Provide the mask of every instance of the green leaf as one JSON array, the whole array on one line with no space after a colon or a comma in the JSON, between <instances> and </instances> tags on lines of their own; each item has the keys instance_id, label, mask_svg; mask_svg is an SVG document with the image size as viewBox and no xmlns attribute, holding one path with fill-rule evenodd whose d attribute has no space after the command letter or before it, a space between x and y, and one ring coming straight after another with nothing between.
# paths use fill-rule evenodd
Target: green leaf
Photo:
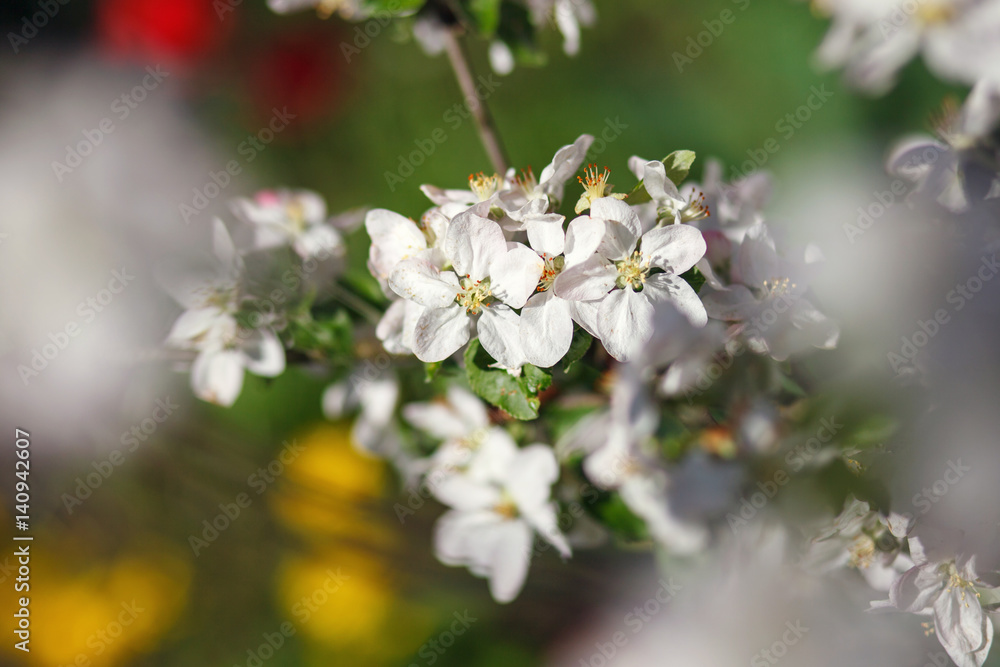
<instances>
[{"instance_id":1,"label":"green leaf","mask_svg":"<svg viewBox=\"0 0 1000 667\"><path fill-rule=\"evenodd\" d=\"M300 351L318 353L325 357L336 358L350 357L353 353L353 326L349 315L342 309L336 312L333 316L317 320L312 318L309 314L291 321L289 327L294 347Z\"/></svg>"},{"instance_id":2,"label":"green leaf","mask_svg":"<svg viewBox=\"0 0 1000 667\"><path fill-rule=\"evenodd\" d=\"M706 282L705 276L696 268L692 268L680 276L692 287L692 289L697 293Z\"/></svg>"},{"instance_id":3,"label":"green leaf","mask_svg":"<svg viewBox=\"0 0 1000 667\"><path fill-rule=\"evenodd\" d=\"M442 367L443 363L443 361L424 363L425 371L425 382L429 383L433 381Z\"/></svg>"},{"instance_id":4,"label":"green leaf","mask_svg":"<svg viewBox=\"0 0 1000 667\"><path fill-rule=\"evenodd\" d=\"M680 185L687 177L691 167L696 158L695 152L687 150L682 150L673 152L666 157L662 161L666 169L666 176L676 185Z\"/></svg>"},{"instance_id":5,"label":"green leaf","mask_svg":"<svg viewBox=\"0 0 1000 667\"><path fill-rule=\"evenodd\" d=\"M401 14L410 12L411 10L418 9L424 5L426 0L365 0L363 7L371 12L377 12L395 14Z\"/></svg>"},{"instance_id":6,"label":"green leaf","mask_svg":"<svg viewBox=\"0 0 1000 667\"><path fill-rule=\"evenodd\" d=\"M574 333L570 347L562 361L563 372L568 372L573 365L585 356L591 346L593 339L591 335L583 329L578 327Z\"/></svg>"},{"instance_id":7,"label":"green leaf","mask_svg":"<svg viewBox=\"0 0 1000 667\"><path fill-rule=\"evenodd\" d=\"M644 541L650 537L645 522L630 510L618 493L612 493L595 507L595 513L602 523L618 537L628 542Z\"/></svg>"},{"instance_id":8,"label":"green leaf","mask_svg":"<svg viewBox=\"0 0 1000 667\"><path fill-rule=\"evenodd\" d=\"M500 16L501 0L470 0L469 5L469 11L472 15L480 31L486 35L493 35L496 31L500 22Z\"/></svg>"},{"instance_id":9,"label":"green leaf","mask_svg":"<svg viewBox=\"0 0 1000 667\"><path fill-rule=\"evenodd\" d=\"M502 409L516 419L525 420L537 419L540 405L538 394L549 386L552 380L551 375L545 371L534 366L526 365L522 368L521 377L514 377L505 370L488 367L495 362L480 345L478 339L474 339L469 345L464 355L467 376L470 387L479 396L491 404Z\"/></svg>"},{"instance_id":10,"label":"green leaf","mask_svg":"<svg viewBox=\"0 0 1000 667\"><path fill-rule=\"evenodd\" d=\"M692 151L686 150L679 150L671 153L661 161L664 165L667 177L676 185L680 185L687 177L691 167L696 158L696 154ZM643 204L652 200L646 189L643 181L640 181L628 195L627 202L631 205Z\"/></svg>"}]
</instances>

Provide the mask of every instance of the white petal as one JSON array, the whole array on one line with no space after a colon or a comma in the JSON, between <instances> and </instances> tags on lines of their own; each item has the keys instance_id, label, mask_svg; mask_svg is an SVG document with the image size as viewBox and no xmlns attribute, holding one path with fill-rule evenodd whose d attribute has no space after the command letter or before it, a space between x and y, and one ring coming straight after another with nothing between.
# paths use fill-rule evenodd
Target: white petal
<instances>
[{"instance_id":1,"label":"white petal","mask_svg":"<svg viewBox=\"0 0 1000 667\"><path fill-rule=\"evenodd\" d=\"M470 392L456 385L448 387L447 394L448 402L466 425L467 430L472 430L489 426L490 422L489 416L486 408L482 401Z\"/></svg>"},{"instance_id":2,"label":"white petal","mask_svg":"<svg viewBox=\"0 0 1000 667\"><path fill-rule=\"evenodd\" d=\"M739 264L740 282L749 287L757 287L762 285L765 280L769 281L779 277L778 262L774 243L764 223L759 223L748 230L740 247L737 258Z\"/></svg>"},{"instance_id":3,"label":"white petal","mask_svg":"<svg viewBox=\"0 0 1000 667\"><path fill-rule=\"evenodd\" d=\"M455 218L449 227L445 243L445 252L452 263L457 274L461 276L467 276L474 280L482 280L488 276L490 265L507 251L507 244L501 228L496 222L477 215L469 215Z\"/></svg>"},{"instance_id":4,"label":"white petal","mask_svg":"<svg viewBox=\"0 0 1000 667\"><path fill-rule=\"evenodd\" d=\"M668 300L676 306L689 320L694 326L701 327L707 323L708 319L706 309L698 295L686 281L679 277L663 273L654 275L647 279L644 290L649 300L655 302L663 300Z\"/></svg>"},{"instance_id":5,"label":"white petal","mask_svg":"<svg viewBox=\"0 0 1000 667\"><path fill-rule=\"evenodd\" d=\"M497 258L491 265L489 271L492 291L495 296L510 306L517 309L522 308L530 296L535 293L545 264L535 251L521 244L514 244L514 248Z\"/></svg>"},{"instance_id":6,"label":"white petal","mask_svg":"<svg viewBox=\"0 0 1000 667\"><path fill-rule=\"evenodd\" d=\"M206 307L187 310L176 320L167 338L168 345L188 345L195 339L203 335L218 325L221 319L231 317L215 307Z\"/></svg>"},{"instance_id":7,"label":"white petal","mask_svg":"<svg viewBox=\"0 0 1000 667\"><path fill-rule=\"evenodd\" d=\"M742 285L735 284L726 289L715 289L708 286L703 286L699 295L709 316L713 318L722 320L739 321L750 319L760 310L760 304L749 289Z\"/></svg>"},{"instance_id":8,"label":"white petal","mask_svg":"<svg viewBox=\"0 0 1000 667\"><path fill-rule=\"evenodd\" d=\"M645 293L637 293L630 287L615 290L601 303L598 313L598 328L601 334L601 340L609 354L619 361L627 361L652 336L653 307Z\"/></svg>"},{"instance_id":9,"label":"white petal","mask_svg":"<svg viewBox=\"0 0 1000 667\"><path fill-rule=\"evenodd\" d=\"M568 301L570 308L573 320L586 330L595 339L600 340L600 334L598 329L599 309L601 301Z\"/></svg>"},{"instance_id":10,"label":"white petal","mask_svg":"<svg viewBox=\"0 0 1000 667\"><path fill-rule=\"evenodd\" d=\"M239 395L242 388L244 372L243 364L244 356L236 350L224 350L216 348L211 348L202 351L195 360L191 372L191 380L193 392L200 399L226 407L230 407Z\"/></svg>"},{"instance_id":11,"label":"white petal","mask_svg":"<svg viewBox=\"0 0 1000 667\"><path fill-rule=\"evenodd\" d=\"M242 350L247 370L257 375L267 377L276 377L285 371L285 356L284 347L274 332L268 329L259 329L254 331L246 342L244 342Z\"/></svg>"},{"instance_id":12,"label":"white petal","mask_svg":"<svg viewBox=\"0 0 1000 667\"><path fill-rule=\"evenodd\" d=\"M644 519L650 532L656 540L676 554L690 554L703 548L707 540L707 533L703 527L679 520L670 510L666 496L657 479L644 475L631 475L620 489L622 499L631 510Z\"/></svg>"},{"instance_id":13,"label":"white petal","mask_svg":"<svg viewBox=\"0 0 1000 667\"><path fill-rule=\"evenodd\" d=\"M705 254L707 246L700 230L692 226L681 224L675 224L651 230L642 236L641 250L643 255L653 265L675 275L679 275L691 269Z\"/></svg>"},{"instance_id":14,"label":"white petal","mask_svg":"<svg viewBox=\"0 0 1000 667\"><path fill-rule=\"evenodd\" d=\"M427 309L418 319L414 333L413 350L418 359L425 362L435 362L444 360L467 343L470 337L470 319L465 309L456 303L446 308Z\"/></svg>"},{"instance_id":15,"label":"white petal","mask_svg":"<svg viewBox=\"0 0 1000 667\"><path fill-rule=\"evenodd\" d=\"M501 304L494 304L484 309L478 323L478 335L483 348L502 366L513 369L522 367L527 362L520 341L520 318L513 310Z\"/></svg>"},{"instance_id":16,"label":"white petal","mask_svg":"<svg viewBox=\"0 0 1000 667\"><path fill-rule=\"evenodd\" d=\"M553 285L553 290L556 295L564 299L576 301L591 301L603 298L614 287L618 276L618 272L615 266L598 255L592 255L589 259L562 271L556 278Z\"/></svg>"},{"instance_id":17,"label":"white petal","mask_svg":"<svg viewBox=\"0 0 1000 667\"><path fill-rule=\"evenodd\" d=\"M399 262L426 249L426 239L413 221L389 210L381 209L372 209L365 217L365 227L371 240L369 255L370 267L374 276L381 280L388 280L390 274Z\"/></svg>"},{"instance_id":18,"label":"white petal","mask_svg":"<svg viewBox=\"0 0 1000 667\"><path fill-rule=\"evenodd\" d=\"M631 240L629 244L633 246L642 233L641 221L633 208L624 202L614 197L604 197L596 200L592 203L590 216L607 221L614 221L620 223L628 230Z\"/></svg>"},{"instance_id":19,"label":"white petal","mask_svg":"<svg viewBox=\"0 0 1000 667\"><path fill-rule=\"evenodd\" d=\"M499 533L492 544L483 545L492 547L492 569L490 577L490 591L497 603L507 603L517 597L523 587L529 567L533 540L533 532L526 522L518 520L506 521L497 529Z\"/></svg>"},{"instance_id":20,"label":"white petal","mask_svg":"<svg viewBox=\"0 0 1000 667\"><path fill-rule=\"evenodd\" d=\"M242 273L244 265L242 259L237 251L229 233L224 224L219 218L213 218L213 250L215 255L221 262L228 277L237 277Z\"/></svg>"},{"instance_id":21,"label":"white petal","mask_svg":"<svg viewBox=\"0 0 1000 667\"><path fill-rule=\"evenodd\" d=\"M556 296L549 290L531 297L521 311L520 334L522 348L529 363L544 368L552 366L562 359L571 346L573 335L573 324L570 303Z\"/></svg>"},{"instance_id":22,"label":"white petal","mask_svg":"<svg viewBox=\"0 0 1000 667\"><path fill-rule=\"evenodd\" d=\"M591 257L598 249L605 234L605 221L587 216L581 216L570 222L566 234L564 251L565 269L580 263Z\"/></svg>"},{"instance_id":23,"label":"white petal","mask_svg":"<svg viewBox=\"0 0 1000 667\"><path fill-rule=\"evenodd\" d=\"M552 484L558 479L559 467L552 449L548 445L535 444L519 450L504 472L504 486L511 498L519 508L526 511L540 509L548 504L550 497Z\"/></svg>"},{"instance_id":24,"label":"white petal","mask_svg":"<svg viewBox=\"0 0 1000 667\"><path fill-rule=\"evenodd\" d=\"M426 307L436 309L445 308L454 303L459 291L457 277L450 271L443 272L422 253L420 255L401 261L390 276L389 285L397 295Z\"/></svg>"},{"instance_id":25,"label":"white petal","mask_svg":"<svg viewBox=\"0 0 1000 667\"><path fill-rule=\"evenodd\" d=\"M456 474L447 476L429 485L434 496L442 503L454 509L462 511L489 510L501 502L501 492L495 486L483 483L463 474Z\"/></svg>"},{"instance_id":26,"label":"white petal","mask_svg":"<svg viewBox=\"0 0 1000 667\"><path fill-rule=\"evenodd\" d=\"M539 218L529 218L524 221L529 243L534 250L541 254L545 254L554 257L563 253L565 246L566 234L563 228L564 217L560 215L549 215Z\"/></svg>"},{"instance_id":27,"label":"white petal","mask_svg":"<svg viewBox=\"0 0 1000 667\"><path fill-rule=\"evenodd\" d=\"M543 193L551 196L558 201L562 200L564 192L564 185L566 181L576 174L586 157L586 154L594 140L594 136L583 134L573 144L564 146L557 151L551 163L545 167L539 176L539 187Z\"/></svg>"},{"instance_id":28,"label":"white petal","mask_svg":"<svg viewBox=\"0 0 1000 667\"><path fill-rule=\"evenodd\" d=\"M660 161L650 161L643 165L642 178L646 191L654 201L672 200L679 203L683 201L677 187L667 176L664 164Z\"/></svg>"},{"instance_id":29,"label":"white petal","mask_svg":"<svg viewBox=\"0 0 1000 667\"><path fill-rule=\"evenodd\" d=\"M335 229L324 224L320 224L313 227L306 232L295 242L294 247L297 253L304 258L317 257L328 257L341 256L344 252L343 240Z\"/></svg>"}]
</instances>

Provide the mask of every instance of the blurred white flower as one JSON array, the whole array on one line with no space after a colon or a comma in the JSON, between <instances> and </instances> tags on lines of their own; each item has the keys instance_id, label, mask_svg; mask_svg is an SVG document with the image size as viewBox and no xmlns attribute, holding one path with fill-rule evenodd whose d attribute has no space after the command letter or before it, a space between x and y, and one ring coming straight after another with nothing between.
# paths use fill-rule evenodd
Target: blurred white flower
<instances>
[{"instance_id":1,"label":"blurred white flower","mask_svg":"<svg viewBox=\"0 0 1000 667\"><path fill-rule=\"evenodd\" d=\"M467 567L477 576L489 578L490 592L496 601L503 603L512 601L521 590L527 575L536 533L556 547L564 558L572 554L569 545L558 528L555 503L550 500L551 486L558 480L559 468L550 446L538 444L519 449L509 439L487 439L466 471L446 478L432 487L435 497L452 509L439 519L435 532L435 552L444 564Z\"/></svg>"}]
</instances>

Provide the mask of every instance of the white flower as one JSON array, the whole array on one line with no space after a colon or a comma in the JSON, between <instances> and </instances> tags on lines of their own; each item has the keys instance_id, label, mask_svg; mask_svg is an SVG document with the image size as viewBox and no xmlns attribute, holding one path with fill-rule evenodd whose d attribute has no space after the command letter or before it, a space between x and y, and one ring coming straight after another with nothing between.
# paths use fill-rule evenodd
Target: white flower
<instances>
[{"instance_id":1,"label":"white flower","mask_svg":"<svg viewBox=\"0 0 1000 667\"><path fill-rule=\"evenodd\" d=\"M919 136L902 141L892 152L887 160L887 172L900 176L916 184L916 191L926 194L955 213L967 210L970 199L977 202L993 195L996 181L996 170L989 158L985 158L977 148L985 142L1000 119L1000 84L985 80L976 84L960 110L946 103L944 112L935 127L938 138Z\"/></svg>"},{"instance_id":2,"label":"white flower","mask_svg":"<svg viewBox=\"0 0 1000 667\"><path fill-rule=\"evenodd\" d=\"M519 209L535 199L544 199L548 204L548 210L553 210L559 206L564 196L566 182L576 174L586 157L587 152L594 141L594 136L583 134L572 144L561 147L555 154L552 160L542 171L537 179L529 168L518 177L514 169L510 169L507 174L508 191L501 199L505 209L509 212Z\"/></svg>"},{"instance_id":3,"label":"white flower","mask_svg":"<svg viewBox=\"0 0 1000 667\"><path fill-rule=\"evenodd\" d=\"M453 385L447 389L446 400L423 403L411 403L404 406L402 414L404 419L414 427L443 442L429 458L416 462L414 467L418 473L428 475L432 485L440 480L441 475L450 475L467 469L485 443L495 439L508 440L513 447L513 440L505 430L491 424L485 405L475 396L463 388Z\"/></svg>"},{"instance_id":4,"label":"white flower","mask_svg":"<svg viewBox=\"0 0 1000 667\"><path fill-rule=\"evenodd\" d=\"M563 358L571 345L573 334L574 304L557 296L551 288L560 272L581 262L592 255L600 243L604 230L604 225L585 216L573 221L567 231L563 231L564 216L544 213L545 200L531 200L518 214L522 227L526 231L531 248L517 244L492 266L492 277L502 285L517 285L517 290L509 290L508 304L514 308L521 308L520 321L520 343L528 362L539 367L550 367Z\"/></svg>"},{"instance_id":5,"label":"white flower","mask_svg":"<svg viewBox=\"0 0 1000 667\"><path fill-rule=\"evenodd\" d=\"M480 216L473 209L454 219L449 227L443 250L428 250L400 262L390 276L389 285L396 294L425 308L415 325L412 347L414 354L424 362L442 361L467 344L474 329L484 349L504 368L519 369L526 361L520 344L519 317L505 302L522 304L533 287L524 276L511 276L511 282L490 279L493 265L507 254L508 247L501 228L496 222Z\"/></svg>"},{"instance_id":6,"label":"white flower","mask_svg":"<svg viewBox=\"0 0 1000 667\"><path fill-rule=\"evenodd\" d=\"M564 558L571 555L570 547L558 527L555 503L551 501L551 486L558 480L559 468L551 448L538 443L518 450L511 440L498 438L486 440L466 471L446 478L432 487L435 497L452 509L439 519L435 532L435 548L438 559L447 565L468 567L474 575L488 578L491 595L500 603L510 602L519 594L526 578L536 533L556 547Z\"/></svg>"},{"instance_id":7,"label":"white flower","mask_svg":"<svg viewBox=\"0 0 1000 667\"><path fill-rule=\"evenodd\" d=\"M438 238L434 228L426 224L424 218L420 226L412 220L394 212L384 209L372 209L365 217L365 228L371 240L369 251L368 268L370 272L379 282L387 296L395 297L388 285L389 276L400 262L433 246ZM438 227L439 231L443 231L444 227Z\"/></svg>"},{"instance_id":8,"label":"white flower","mask_svg":"<svg viewBox=\"0 0 1000 667\"><path fill-rule=\"evenodd\" d=\"M359 222L362 216L361 212L351 212L327 221L325 202L318 194L304 190L266 190L257 193L252 199L238 198L231 202L232 211L237 217L251 225L254 231L254 249L268 249L289 245L304 259L315 257L322 259L343 256L345 249L343 239L337 228L348 228Z\"/></svg>"},{"instance_id":9,"label":"white flower","mask_svg":"<svg viewBox=\"0 0 1000 667\"><path fill-rule=\"evenodd\" d=\"M585 418L576 426L560 445L560 451L580 449L588 453L584 463L584 471L589 479L601 488L618 491L623 502L644 522L653 538L674 553L689 554L703 549L709 535L702 526L681 519L672 511L668 496L668 476L655 460L643 451L643 447L655 432L658 420L655 409L646 401L637 376L641 370L633 363L622 367L622 374L614 386L611 412Z\"/></svg>"},{"instance_id":10,"label":"white flower","mask_svg":"<svg viewBox=\"0 0 1000 667\"><path fill-rule=\"evenodd\" d=\"M578 54L580 43L580 26L592 26L596 20L596 10L590 0L528 0L528 4L532 14L533 21L536 25L540 25L548 21L550 13L564 39L563 47L566 54L572 56Z\"/></svg>"},{"instance_id":11,"label":"white flower","mask_svg":"<svg viewBox=\"0 0 1000 667\"><path fill-rule=\"evenodd\" d=\"M165 342L175 348L198 351L191 369L191 382L194 393L201 399L228 407L234 403L242 389L244 369L261 376L276 377L285 370L284 348L275 333L267 326L249 330L240 327L235 316L239 306L239 291L244 265L223 223L217 219L213 222L213 249L219 262L215 277L200 285L174 286L171 292L181 305L187 308L174 324Z\"/></svg>"},{"instance_id":12,"label":"white flower","mask_svg":"<svg viewBox=\"0 0 1000 667\"><path fill-rule=\"evenodd\" d=\"M919 538L911 536L908 541L915 566L898 577L889 590L889 601L872 602L872 610L895 609L912 613L932 616L936 636L951 658L960 667L981 667L988 656L994 634L993 624L980 605L980 594L977 589L993 589L981 583L975 570L974 558L930 558Z\"/></svg>"},{"instance_id":13,"label":"white flower","mask_svg":"<svg viewBox=\"0 0 1000 667\"><path fill-rule=\"evenodd\" d=\"M777 360L784 360L790 355L810 346L826 349L835 348L839 337L839 328L816 308L803 295L806 290L803 269L784 260L777 255L774 243L764 223L759 223L748 231L739 249L732 271L734 283L727 288L717 290L706 283L700 293L708 313L713 318L743 323L742 332L754 347L768 353Z\"/></svg>"},{"instance_id":14,"label":"white flower","mask_svg":"<svg viewBox=\"0 0 1000 667\"><path fill-rule=\"evenodd\" d=\"M856 568L870 585L877 590L887 591L902 572L914 566L911 560L900 552L900 542L906 535L905 531L906 521L897 515L889 519L872 510L867 502L861 501L852 496L847 499L843 512L810 541L804 560L807 569L818 574L823 574L846 567ZM902 527L905 532L897 532Z\"/></svg>"},{"instance_id":15,"label":"white flower","mask_svg":"<svg viewBox=\"0 0 1000 667\"><path fill-rule=\"evenodd\" d=\"M615 199L605 197L593 201L590 219L600 221L605 227L603 239L595 254L559 274L554 283L555 294L565 299L589 303L596 308L596 328L605 347L612 356L621 361L629 359L652 335L653 303L668 299L697 326L705 325L707 316L698 296L680 275L691 268L705 253L705 243L699 231L687 225L670 225L653 229L642 235L639 217L631 207Z\"/></svg>"},{"instance_id":16,"label":"white flower","mask_svg":"<svg viewBox=\"0 0 1000 667\"><path fill-rule=\"evenodd\" d=\"M352 425L352 441L356 447L369 454L380 456L392 455L398 447L398 438L393 422L393 416L398 402L399 384L395 376L380 378L381 372L370 361L363 365L359 365L348 379L331 385L325 390L322 399L323 413L330 420L342 419L349 410L360 407L360 413Z\"/></svg>"},{"instance_id":17,"label":"white flower","mask_svg":"<svg viewBox=\"0 0 1000 667\"><path fill-rule=\"evenodd\" d=\"M1000 79L1000 42L995 38L1000 25L1000 3L995 0L924 0L907 3L890 0L827 0L821 5L834 15L833 23L819 51L820 62L831 67L846 65L847 79L857 86L875 92L883 92L893 84L897 73L912 57L922 52L930 70L945 80L974 84L982 78Z\"/></svg>"}]
</instances>

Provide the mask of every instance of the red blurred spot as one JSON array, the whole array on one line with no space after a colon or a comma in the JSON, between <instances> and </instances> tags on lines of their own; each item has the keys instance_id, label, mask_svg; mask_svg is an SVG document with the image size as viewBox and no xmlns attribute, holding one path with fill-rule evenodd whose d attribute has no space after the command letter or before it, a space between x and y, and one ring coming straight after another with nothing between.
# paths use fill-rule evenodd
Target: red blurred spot
<instances>
[{"instance_id":1,"label":"red blurred spot","mask_svg":"<svg viewBox=\"0 0 1000 667\"><path fill-rule=\"evenodd\" d=\"M313 123L329 117L343 101L345 92L344 61L336 47L341 42L339 29L327 21L319 28L284 32L256 52L247 71L249 91L260 114L270 116L272 107L286 107L298 116L294 124Z\"/></svg>"},{"instance_id":2,"label":"red blurred spot","mask_svg":"<svg viewBox=\"0 0 1000 667\"><path fill-rule=\"evenodd\" d=\"M144 64L168 64L184 66L199 61L218 47L230 32L236 20L236 12L226 12L220 17L213 5L213 0L98 0L96 10L97 35L101 49L111 57L138 61Z\"/></svg>"}]
</instances>

